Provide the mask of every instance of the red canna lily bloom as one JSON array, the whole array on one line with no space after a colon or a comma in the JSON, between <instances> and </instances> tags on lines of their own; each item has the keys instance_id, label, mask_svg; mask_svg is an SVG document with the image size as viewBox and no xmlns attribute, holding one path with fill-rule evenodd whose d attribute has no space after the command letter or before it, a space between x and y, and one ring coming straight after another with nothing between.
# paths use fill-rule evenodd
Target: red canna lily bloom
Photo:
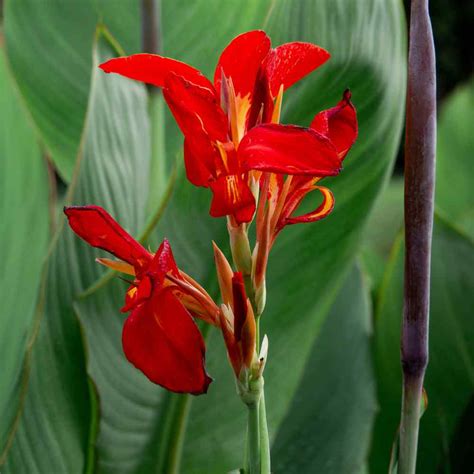
<instances>
[{"instance_id":1,"label":"red canna lily bloom","mask_svg":"<svg viewBox=\"0 0 474 474\"><path fill-rule=\"evenodd\" d=\"M269 124L256 127L247 133L239 146L245 151L246 160L243 164L244 168L265 171L262 181L262 191L257 212L257 239L258 245L254 265L254 285L258 289L263 283L269 252L279 232L287 225L308 222L314 222L327 216L334 208L334 196L328 188L318 185L318 182L326 175L315 168L305 167L304 163L298 164L293 163L293 168L285 164L269 167L261 157L269 153L277 156L285 146L299 146L290 140L285 143L274 132L275 125ZM311 133L318 135L321 141L327 140L327 145L337 157L341 166L344 159L357 138L358 130L356 111L350 100L351 96L350 90L346 90L341 101L334 107L319 113L315 116L310 126ZM319 191L324 199L315 210L296 217L294 214L306 195L312 191ZM305 153L302 147L301 154Z\"/></svg>"},{"instance_id":2,"label":"red canna lily bloom","mask_svg":"<svg viewBox=\"0 0 474 474\"><path fill-rule=\"evenodd\" d=\"M193 184L210 188L213 194L210 213L214 217L229 215L238 224L251 221L256 209L255 196L258 192L258 184L262 170L286 174L310 174L314 176L329 176L339 174L341 161L330 138L312 128L278 125L283 92L296 82L321 65L329 58L329 52L311 43L292 42L271 49L270 38L262 31L250 31L235 38L223 51L217 64L213 84L196 69L184 63L157 55L139 54L110 60L100 66L106 72L112 72L162 88L166 100L184 136L184 155L187 177Z\"/></svg>"},{"instance_id":3,"label":"red canna lily bloom","mask_svg":"<svg viewBox=\"0 0 474 474\"><path fill-rule=\"evenodd\" d=\"M153 382L171 391L201 394L206 392L212 379L207 375L204 365L205 349L203 338L193 318L200 318L213 325L219 325L219 309L204 289L190 277L177 268L168 240L164 240L155 254L149 252L123 229L104 209L98 206L81 206L77 207L66 207L64 211L74 232L92 246L105 250L116 256L120 260L96 259L101 263L115 270L134 276L134 280L126 293L125 304L121 311L130 313L123 326L122 341L124 353L129 361L139 369Z\"/></svg>"}]
</instances>

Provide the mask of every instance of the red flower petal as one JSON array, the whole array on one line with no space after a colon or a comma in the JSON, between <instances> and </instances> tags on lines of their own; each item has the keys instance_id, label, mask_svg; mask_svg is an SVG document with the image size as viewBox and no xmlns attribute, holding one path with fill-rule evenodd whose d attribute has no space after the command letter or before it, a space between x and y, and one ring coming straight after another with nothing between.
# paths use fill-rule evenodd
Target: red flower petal
<instances>
[{"instance_id":1,"label":"red flower petal","mask_svg":"<svg viewBox=\"0 0 474 474\"><path fill-rule=\"evenodd\" d=\"M150 298L153 286L151 279L147 275L136 284L132 284L128 289L126 293L124 306L119 310L124 313L125 313L130 311L138 305Z\"/></svg>"},{"instance_id":2,"label":"red flower petal","mask_svg":"<svg viewBox=\"0 0 474 474\"><path fill-rule=\"evenodd\" d=\"M184 159L187 178L193 185L207 187L214 174L217 160L220 160L220 155L218 151L213 145L209 137L205 131L195 131L197 132L186 137L184 143Z\"/></svg>"},{"instance_id":3,"label":"red flower petal","mask_svg":"<svg viewBox=\"0 0 474 474\"><path fill-rule=\"evenodd\" d=\"M203 128L213 141L218 140L222 142L227 142L228 123L226 115L217 103L214 93L202 87L196 85L175 74L169 74L166 80L166 86L163 91L164 96L179 126L186 137L192 135L197 130Z\"/></svg>"},{"instance_id":4,"label":"red flower petal","mask_svg":"<svg viewBox=\"0 0 474 474\"><path fill-rule=\"evenodd\" d=\"M105 73L116 73L126 77L160 87L164 87L167 75L172 72L195 84L213 91L214 89L212 84L200 71L185 63L169 58L151 54L137 54L129 56L110 59L99 66Z\"/></svg>"},{"instance_id":5,"label":"red flower petal","mask_svg":"<svg viewBox=\"0 0 474 474\"><path fill-rule=\"evenodd\" d=\"M171 247L168 240L164 239L154 256L153 259L147 269L147 275L153 276L154 284L162 284L166 274L170 273L178 278L180 274L173 255Z\"/></svg>"},{"instance_id":6,"label":"red flower petal","mask_svg":"<svg viewBox=\"0 0 474 474\"><path fill-rule=\"evenodd\" d=\"M164 289L154 293L152 297L134 310L125 322L122 335L123 350L128 360L141 371L153 382L173 392L199 394L206 393L209 385L212 380L207 374L204 367L205 349L204 341L198 328L189 313L173 294L171 289Z\"/></svg>"},{"instance_id":7,"label":"red flower petal","mask_svg":"<svg viewBox=\"0 0 474 474\"><path fill-rule=\"evenodd\" d=\"M329 138L336 148L341 160L344 159L357 137L358 133L358 127L356 111L350 100L351 94L349 90L346 90L341 101L334 107L319 113L314 117L310 127L323 135Z\"/></svg>"},{"instance_id":8,"label":"red flower petal","mask_svg":"<svg viewBox=\"0 0 474 474\"><path fill-rule=\"evenodd\" d=\"M152 255L138 242L131 236L102 208L98 206L91 205L89 206L79 206L65 207L64 212L68 218L70 226L76 234L92 246L103 249L111 253L120 259L132 265L139 270L152 259Z\"/></svg>"},{"instance_id":9,"label":"red flower petal","mask_svg":"<svg viewBox=\"0 0 474 474\"><path fill-rule=\"evenodd\" d=\"M229 215L233 215L239 224L245 222L249 222L252 218L255 211L255 199L246 181L239 175L220 176L217 180L210 183L210 187L213 193L213 197L210 211L210 215L214 217L219 217Z\"/></svg>"},{"instance_id":10,"label":"red flower petal","mask_svg":"<svg viewBox=\"0 0 474 474\"><path fill-rule=\"evenodd\" d=\"M330 55L327 51L320 47L310 43L298 42L293 42L281 45L271 50L265 60L265 69L272 97L276 97L282 84L285 90L328 60Z\"/></svg>"},{"instance_id":11,"label":"red flower petal","mask_svg":"<svg viewBox=\"0 0 474 474\"><path fill-rule=\"evenodd\" d=\"M239 146L238 152L242 167L246 170L259 170L294 175L327 176L336 175L340 172L341 163L336 151L330 140L310 129L289 125L265 124L253 128L243 138Z\"/></svg>"},{"instance_id":12,"label":"red flower petal","mask_svg":"<svg viewBox=\"0 0 474 474\"><path fill-rule=\"evenodd\" d=\"M222 73L228 78L232 79L233 84L236 96L239 95L243 97L253 92L256 79L261 64L270 49L270 40L263 30L255 30L241 34L232 40L226 48L222 52L215 70L214 81L215 88L217 92L217 96L220 97L220 93Z\"/></svg>"},{"instance_id":13,"label":"red flower petal","mask_svg":"<svg viewBox=\"0 0 474 474\"><path fill-rule=\"evenodd\" d=\"M323 196L323 201L315 210L300 216L285 218L279 227L281 228L285 225L309 222L314 222L325 217L333 210L335 201L333 194L328 188L317 186L315 186L308 189L308 188L302 190L303 195L301 196L294 195L293 197L297 203L292 209L284 209L282 214L286 215L291 214L301 201L305 194L313 190L317 190L321 192Z\"/></svg>"}]
</instances>

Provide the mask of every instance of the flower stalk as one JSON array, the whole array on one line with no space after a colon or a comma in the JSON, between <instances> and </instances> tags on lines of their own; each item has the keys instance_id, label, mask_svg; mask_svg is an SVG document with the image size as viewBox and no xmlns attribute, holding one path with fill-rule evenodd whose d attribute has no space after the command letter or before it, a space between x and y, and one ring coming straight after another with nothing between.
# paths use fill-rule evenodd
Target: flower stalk
<instances>
[{"instance_id":1,"label":"flower stalk","mask_svg":"<svg viewBox=\"0 0 474 474\"><path fill-rule=\"evenodd\" d=\"M247 405L248 411L248 451L249 455L248 460L248 470L249 474L260 474L260 433L259 410L259 403L252 403Z\"/></svg>"},{"instance_id":2,"label":"flower stalk","mask_svg":"<svg viewBox=\"0 0 474 474\"><path fill-rule=\"evenodd\" d=\"M412 0L411 4L408 72L405 154L405 263L404 308L401 339L401 360L403 372L403 393L400 431L399 474L415 474L416 467L419 421L424 377L428 359L429 299L431 246L433 220L435 169L436 121L436 82L434 44L428 8L428 0Z\"/></svg>"},{"instance_id":3,"label":"flower stalk","mask_svg":"<svg viewBox=\"0 0 474 474\"><path fill-rule=\"evenodd\" d=\"M141 14L142 50L147 53L154 54L158 54L161 49L161 41L159 25L159 5L157 5L157 0L141 0ZM159 92L159 89L155 88L154 90Z\"/></svg>"},{"instance_id":4,"label":"flower stalk","mask_svg":"<svg viewBox=\"0 0 474 474\"><path fill-rule=\"evenodd\" d=\"M246 406L248 411L247 416L248 423L247 428L247 441L245 469L246 474L270 474L270 449L266 413L264 393L264 381L263 377L257 375L257 379L252 379L245 385L237 382L238 392L242 401Z\"/></svg>"}]
</instances>

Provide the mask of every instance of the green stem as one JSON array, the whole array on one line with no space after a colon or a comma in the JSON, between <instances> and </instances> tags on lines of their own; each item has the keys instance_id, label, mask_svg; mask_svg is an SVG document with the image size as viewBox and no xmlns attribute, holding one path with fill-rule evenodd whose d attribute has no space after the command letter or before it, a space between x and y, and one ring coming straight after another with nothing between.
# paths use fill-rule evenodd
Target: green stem
<instances>
[{"instance_id":1,"label":"green stem","mask_svg":"<svg viewBox=\"0 0 474 474\"><path fill-rule=\"evenodd\" d=\"M260 474L260 459L261 455L260 448L260 431L259 408L259 402L247 404L248 412L248 429L247 433L248 439L247 438L248 450L248 463L247 472L250 474Z\"/></svg>"},{"instance_id":2,"label":"green stem","mask_svg":"<svg viewBox=\"0 0 474 474\"><path fill-rule=\"evenodd\" d=\"M404 377L400 436L398 474L415 474L416 470L417 447L418 439L420 411L422 395L423 377L418 377L414 378L410 377Z\"/></svg>"},{"instance_id":3,"label":"green stem","mask_svg":"<svg viewBox=\"0 0 474 474\"><path fill-rule=\"evenodd\" d=\"M271 474L271 466L270 447L268 429L266 415L265 398L263 389L260 400L259 413L260 437L261 463L261 474Z\"/></svg>"}]
</instances>

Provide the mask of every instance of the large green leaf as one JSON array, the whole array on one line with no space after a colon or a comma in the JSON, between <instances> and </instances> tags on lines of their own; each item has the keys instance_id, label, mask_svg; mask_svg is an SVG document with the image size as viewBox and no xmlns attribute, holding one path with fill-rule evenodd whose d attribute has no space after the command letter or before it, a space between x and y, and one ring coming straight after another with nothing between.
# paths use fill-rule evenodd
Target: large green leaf
<instances>
[{"instance_id":1,"label":"large green leaf","mask_svg":"<svg viewBox=\"0 0 474 474\"><path fill-rule=\"evenodd\" d=\"M0 49L0 216L0 259L3 269L0 278L0 285L2 297L0 317L0 357L1 363L0 396L0 447L5 445L7 433L13 422L18 391L21 384L21 373L30 325L33 315L41 274L41 265L46 253L49 230L48 201L48 179L46 169L46 163L43 159L30 123L8 70L3 50Z\"/></svg>"},{"instance_id":2,"label":"large green leaf","mask_svg":"<svg viewBox=\"0 0 474 474\"><path fill-rule=\"evenodd\" d=\"M474 347L471 342L474 336L472 309L474 305L474 243L455 231L450 225L438 218L435 222L432 255L432 274L430 312L430 360L426 374L425 385L429 401L427 410L421 419L418 455L418 473L454 472L449 466L450 442L458 422L474 392ZM380 409L375 429L371 463L371 472L377 473L387 471L391 445L400 419L401 375L399 356L399 344L403 297L403 240L398 238L381 291L376 312L376 335L375 342Z\"/></svg>"},{"instance_id":3,"label":"large green leaf","mask_svg":"<svg viewBox=\"0 0 474 474\"><path fill-rule=\"evenodd\" d=\"M63 222L53 243L45 272L42 292L37 310L39 331L31 353L31 371L26 396L22 402L21 420L7 459L6 472L81 473L93 457L89 444L93 439L94 418L96 409L87 377L82 334L73 307L74 298L104 273L94 261L97 252L78 239ZM69 198L75 205L93 203L104 206L133 234L143 227L145 218L144 212L148 191L149 147L150 143L146 93L144 87L119 77L106 78L97 67L97 63L111 57L113 53L109 43L100 37L94 50L93 69L91 92L80 154ZM109 287L109 298L115 298L114 287Z\"/></svg>"},{"instance_id":4,"label":"large green leaf","mask_svg":"<svg viewBox=\"0 0 474 474\"><path fill-rule=\"evenodd\" d=\"M5 30L7 51L17 82L29 108L42 139L60 173L65 180L69 181L72 175L87 107L91 74L91 49L97 22L104 21L126 50L131 53L139 50L139 27L138 2L134 0L84 0L78 1L48 0L7 0L5 6Z\"/></svg>"},{"instance_id":5,"label":"large green leaf","mask_svg":"<svg viewBox=\"0 0 474 474\"><path fill-rule=\"evenodd\" d=\"M332 62L288 92L284 108L285 120L307 125L314 113L337 102L343 90L350 85L359 114L360 136L341 176L326 182L335 192L337 202L335 212L323 222L285 229L272 252L269 270L267 311L262 321L262 330L270 336L270 358L266 371L268 413L272 440L287 417L294 396L304 396L298 391L312 347L354 256L367 215L391 168L401 129L405 78L404 65L404 23L399 1L367 0L356 5L349 0L277 2L257 23L259 9L252 9L248 27L265 25L276 44L297 39L317 42L333 53ZM180 458L178 430L168 432L168 420L184 427L189 416L180 473L221 473L240 466L245 420L244 408L237 397L220 334L211 329L208 340L208 370L215 378L208 395L188 399L163 393L125 362L120 345L120 317L116 312L120 302L107 301L102 290L78 302L77 307L86 328L92 375L101 396L103 406L98 444L98 465L101 472L171 472L174 454ZM214 274L211 240L217 240L227 251L225 221L210 218L208 214L210 196L207 190L195 189L181 176L170 204L155 236L154 246L163 235L169 237L179 265L214 293L217 287ZM244 28L243 20L234 9L218 8L218 3L197 1L186 11L183 2L163 4L165 54L171 55L191 38L186 54L178 56L207 71L211 70L218 53L204 57L212 38L212 50L218 51L237 31L224 29L238 17L239 27ZM167 142L174 150L181 141L174 124L168 131Z\"/></svg>"},{"instance_id":6,"label":"large green leaf","mask_svg":"<svg viewBox=\"0 0 474 474\"><path fill-rule=\"evenodd\" d=\"M293 473L298 474L319 472L348 473L360 473L365 462L370 444L371 432L376 410L375 389L371 353L371 310L370 299L360 271L353 269L346 279L311 350L298 391L278 431L273 447L275 472Z\"/></svg>"},{"instance_id":7,"label":"large green leaf","mask_svg":"<svg viewBox=\"0 0 474 474\"><path fill-rule=\"evenodd\" d=\"M474 79L468 83L458 88L446 99L441 110L438 127L437 166L436 203L440 210L448 217L450 221L455 223L472 236L474 236L474 194L472 190L472 186L474 171L473 153L474 147L474 135L472 131L472 125L474 121Z\"/></svg>"},{"instance_id":8,"label":"large green leaf","mask_svg":"<svg viewBox=\"0 0 474 474\"><path fill-rule=\"evenodd\" d=\"M404 194L404 183L402 178L394 176L390 181L377 200L373 210L370 215L367 225L367 229L364 235L361 254L364 267L368 274L372 291L375 297L382 282L385 270L394 241L403 224L403 216L404 208L403 204Z\"/></svg>"}]
</instances>

